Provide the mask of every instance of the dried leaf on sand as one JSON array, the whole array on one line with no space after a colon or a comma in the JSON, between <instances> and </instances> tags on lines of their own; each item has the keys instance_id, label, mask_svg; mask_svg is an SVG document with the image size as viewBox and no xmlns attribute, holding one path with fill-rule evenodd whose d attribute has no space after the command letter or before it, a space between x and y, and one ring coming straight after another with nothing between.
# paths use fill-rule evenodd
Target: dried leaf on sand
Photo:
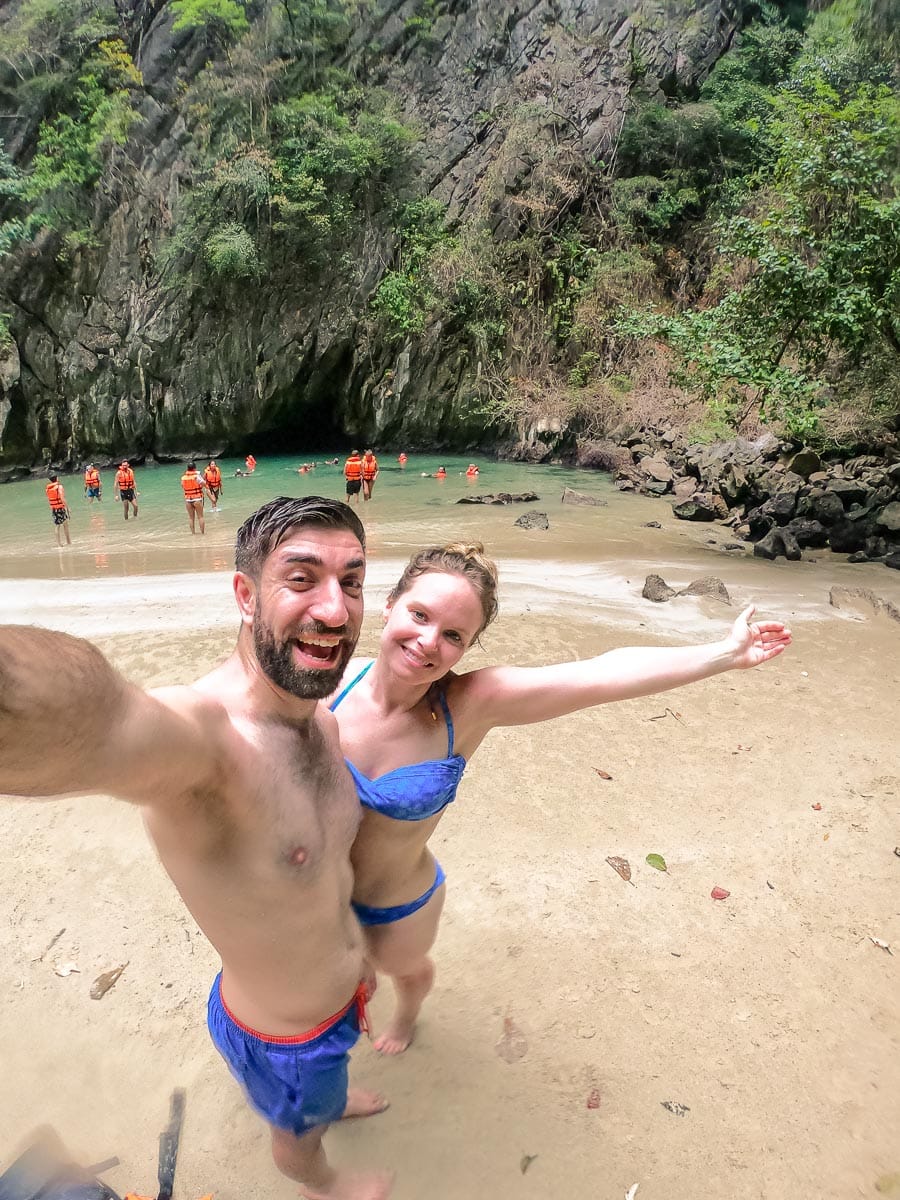
<instances>
[{"instance_id":1,"label":"dried leaf on sand","mask_svg":"<svg viewBox=\"0 0 900 1200\"><path fill-rule=\"evenodd\" d=\"M623 880L630 883L634 886L631 876L631 868L629 862L625 858L618 856L607 856L606 861L619 875Z\"/></svg>"},{"instance_id":2,"label":"dried leaf on sand","mask_svg":"<svg viewBox=\"0 0 900 1200\"><path fill-rule=\"evenodd\" d=\"M93 983L90 990L90 995L92 999L100 999L113 987L124 971L128 963L120 965L105 972L98 976Z\"/></svg>"}]
</instances>

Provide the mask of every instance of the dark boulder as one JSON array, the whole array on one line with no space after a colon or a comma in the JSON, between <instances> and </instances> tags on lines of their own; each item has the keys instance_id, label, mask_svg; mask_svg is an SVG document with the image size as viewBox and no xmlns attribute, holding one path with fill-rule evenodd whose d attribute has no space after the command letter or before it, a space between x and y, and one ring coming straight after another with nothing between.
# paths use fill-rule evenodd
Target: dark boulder
<instances>
[{"instance_id":1,"label":"dark boulder","mask_svg":"<svg viewBox=\"0 0 900 1200\"><path fill-rule=\"evenodd\" d=\"M900 570L900 549L886 556L885 561L885 565L890 568Z\"/></svg>"},{"instance_id":2,"label":"dark boulder","mask_svg":"<svg viewBox=\"0 0 900 1200\"><path fill-rule=\"evenodd\" d=\"M801 557L800 548L796 540L790 533L787 528L773 528L758 542L754 546L754 556L773 560L782 555L790 561L798 561Z\"/></svg>"},{"instance_id":3,"label":"dark boulder","mask_svg":"<svg viewBox=\"0 0 900 1200\"><path fill-rule=\"evenodd\" d=\"M760 493L772 497L782 494L792 494L796 496L800 489L806 486L806 481L800 476L785 469L779 469L776 465L757 479L757 488Z\"/></svg>"},{"instance_id":4,"label":"dark boulder","mask_svg":"<svg viewBox=\"0 0 900 1200\"><path fill-rule=\"evenodd\" d=\"M642 592L642 597L655 602L664 602L679 594L676 589L672 588L657 574L651 574L646 577Z\"/></svg>"},{"instance_id":5,"label":"dark boulder","mask_svg":"<svg viewBox=\"0 0 900 1200\"><path fill-rule=\"evenodd\" d=\"M765 512L773 516L777 524L786 525L795 515L797 504L797 497L795 493L785 492L774 495L761 506Z\"/></svg>"},{"instance_id":6,"label":"dark boulder","mask_svg":"<svg viewBox=\"0 0 900 1200\"><path fill-rule=\"evenodd\" d=\"M827 491L839 497L846 509L853 504L864 504L870 495L870 489L865 485L856 481L847 479L833 479L826 486Z\"/></svg>"},{"instance_id":7,"label":"dark boulder","mask_svg":"<svg viewBox=\"0 0 900 1200\"><path fill-rule=\"evenodd\" d=\"M832 525L844 519L844 508L839 496L832 492L816 488L798 502L797 515L808 517L818 521L827 526Z\"/></svg>"},{"instance_id":8,"label":"dark boulder","mask_svg":"<svg viewBox=\"0 0 900 1200\"><path fill-rule=\"evenodd\" d=\"M829 541L832 550L838 553L852 553L864 549L867 534L865 528L859 524L845 519L831 527L829 534Z\"/></svg>"},{"instance_id":9,"label":"dark boulder","mask_svg":"<svg viewBox=\"0 0 900 1200\"><path fill-rule=\"evenodd\" d=\"M712 496L708 494L696 492L691 498L680 503L673 504L672 509L674 514L678 519L692 521L715 521L719 515Z\"/></svg>"},{"instance_id":10,"label":"dark boulder","mask_svg":"<svg viewBox=\"0 0 900 1200\"><path fill-rule=\"evenodd\" d=\"M742 466L730 463L719 481L719 491L727 503L731 506L735 506L745 501L750 496L750 485L746 471Z\"/></svg>"},{"instance_id":11,"label":"dark boulder","mask_svg":"<svg viewBox=\"0 0 900 1200\"><path fill-rule=\"evenodd\" d=\"M523 514L514 522L515 526L527 529L549 530L549 521L546 513L535 510L532 510Z\"/></svg>"},{"instance_id":12,"label":"dark boulder","mask_svg":"<svg viewBox=\"0 0 900 1200\"><path fill-rule=\"evenodd\" d=\"M746 523L749 536L755 540L761 538L775 526L775 518L766 511L764 506L760 506L749 511L746 516Z\"/></svg>"},{"instance_id":13,"label":"dark boulder","mask_svg":"<svg viewBox=\"0 0 900 1200\"><path fill-rule=\"evenodd\" d=\"M801 547L807 547L820 548L828 545L828 531L820 522L807 518L795 518L785 528L796 540Z\"/></svg>"},{"instance_id":14,"label":"dark boulder","mask_svg":"<svg viewBox=\"0 0 900 1200\"><path fill-rule=\"evenodd\" d=\"M821 470L822 463L817 453L809 449L803 449L793 456L789 461L787 465L790 471L806 479L812 474Z\"/></svg>"}]
</instances>

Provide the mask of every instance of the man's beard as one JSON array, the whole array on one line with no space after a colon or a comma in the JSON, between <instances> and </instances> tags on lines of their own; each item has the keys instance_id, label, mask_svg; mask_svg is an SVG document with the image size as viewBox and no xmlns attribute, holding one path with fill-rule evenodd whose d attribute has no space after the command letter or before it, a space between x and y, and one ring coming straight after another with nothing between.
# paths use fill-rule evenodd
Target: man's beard
<instances>
[{"instance_id":1,"label":"man's beard","mask_svg":"<svg viewBox=\"0 0 900 1200\"><path fill-rule=\"evenodd\" d=\"M297 637L286 643L277 643L271 629L257 614L253 626L253 636L255 655L262 671L277 687L300 699L322 699L335 690L353 653L357 639L346 640L349 630L346 625L340 629L331 629L318 623L300 628L297 632ZM343 637L339 647L339 658L336 666L326 669L298 668L293 662L292 643L305 636L334 635Z\"/></svg>"}]
</instances>

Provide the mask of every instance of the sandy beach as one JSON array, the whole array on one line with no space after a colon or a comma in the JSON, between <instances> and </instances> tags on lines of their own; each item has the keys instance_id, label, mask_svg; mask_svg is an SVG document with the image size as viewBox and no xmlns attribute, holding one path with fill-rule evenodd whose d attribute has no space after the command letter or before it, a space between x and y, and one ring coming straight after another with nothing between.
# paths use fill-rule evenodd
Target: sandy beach
<instances>
[{"instance_id":1,"label":"sandy beach","mask_svg":"<svg viewBox=\"0 0 900 1200\"><path fill-rule=\"evenodd\" d=\"M658 608L638 598L643 575L612 574L594 615L597 575L534 562L504 567L503 615L463 665L509 660L524 664L588 656L620 644L718 637L761 582L766 612L793 591L794 648L766 669L712 679L675 693L592 710L540 727L494 731L474 760L433 844L450 881L437 955L438 980L414 1046L400 1059L382 1059L363 1042L354 1054L355 1078L390 1094L389 1112L330 1132L330 1152L345 1163L379 1163L397 1170L396 1200L619 1199L638 1182L638 1200L836 1200L885 1194L885 1178L900 1170L900 795L900 625L863 603L842 613L829 607L823 580L800 598L796 574L753 574L751 562L729 565L734 608L686 598ZM106 1178L115 1190L155 1194L157 1143L174 1086L187 1088L187 1113L176 1182L177 1200L260 1200L297 1194L272 1166L264 1127L247 1107L205 1033L205 999L218 962L155 859L136 811L98 796L36 804L11 801L0 806L3 854L0 1032L6 1085L0 1095L4 1163L37 1125L51 1124L81 1163L119 1156ZM147 685L185 681L229 652L236 631L227 575L198 576L189 614L167 578L58 582L7 581L4 620L32 619L93 637L127 675ZM379 595L395 572L388 559L377 565L361 651L375 647ZM99 1001L88 994L97 975L126 962L120 981ZM630 860L634 887L623 881L604 860L614 854ZM497 1050L509 1021L520 1056L508 1061ZM390 1007L386 986L372 1004L377 1028ZM54 604L51 585L68 589L69 605ZM667 874L646 865L650 853L664 855ZM893 572L883 572L886 596L896 596ZM731 892L723 902L709 896L716 885Z\"/></svg>"}]
</instances>

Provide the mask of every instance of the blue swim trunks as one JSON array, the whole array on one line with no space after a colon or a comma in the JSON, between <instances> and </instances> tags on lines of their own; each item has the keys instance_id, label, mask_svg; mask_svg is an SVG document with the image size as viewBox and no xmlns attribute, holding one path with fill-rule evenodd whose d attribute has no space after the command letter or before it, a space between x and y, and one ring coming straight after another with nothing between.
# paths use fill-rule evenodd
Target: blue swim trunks
<instances>
[{"instance_id":1,"label":"blue swim trunks","mask_svg":"<svg viewBox=\"0 0 900 1200\"><path fill-rule=\"evenodd\" d=\"M423 908L447 878L440 864L436 862L436 874L434 882L421 896L406 904L387 907L376 907L353 903L352 907L362 927L395 923Z\"/></svg>"},{"instance_id":2,"label":"blue swim trunks","mask_svg":"<svg viewBox=\"0 0 900 1200\"><path fill-rule=\"evenodd\" d=\"M262 1034L241 1023L227 1008L221 997L221 973L213 983L208 1002L208 1027L214 1044L244 1091L251 1106L270 1124L299 1136L341 1118L347 1102L349 1052L358 1040L361 1029L367 1029L365 1014L366 990L362 983L346 1007L314 1029L295 1037L280 1037Z\"/></svg>"}]
</instances>

